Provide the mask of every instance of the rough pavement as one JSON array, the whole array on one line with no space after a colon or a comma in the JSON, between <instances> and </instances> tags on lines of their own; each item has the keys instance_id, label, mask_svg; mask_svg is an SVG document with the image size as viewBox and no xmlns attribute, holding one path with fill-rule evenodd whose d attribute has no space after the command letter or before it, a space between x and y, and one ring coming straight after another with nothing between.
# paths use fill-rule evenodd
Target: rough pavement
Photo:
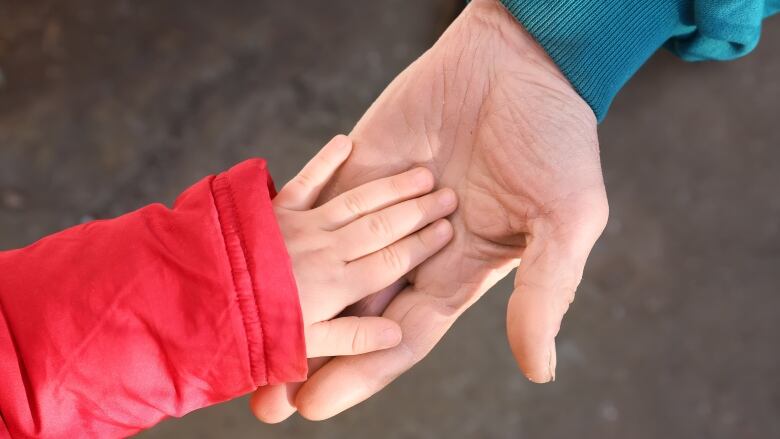
<instances>
[{"instance_id":1,"label":"rough pavement","mask_svg":"<svg viewBox=\"0 0 780 439\"><path fill-rule=\"evenodd\" d=\"M297 418L275 427L254 422L243 400L199 411L179 420L167 421L140 437L243 438L564 438L780 438L780 175L780 18L768 19L760 48L747 58L731 63L685 64L664 53L653 59L619 96L600 132L606 180L611 203L611 221L593 254L577 298L559 337L558 381L548 386L531 385L517 372L505 340L504 314L511 283L501 282L459 322L427 359L376 397L329 422L313 423ZM75 0L68 2L3 2L0 6L0 249L14 248L85 219L111 217L154 201L170 202L179 191L202 176L254 155L268 157L277 182L287 180L333 133L346 132L391 78L433 42L452 14L453 1L237 1L229 3L174 0L163 2Z\"/></svg>"}]
</instances>

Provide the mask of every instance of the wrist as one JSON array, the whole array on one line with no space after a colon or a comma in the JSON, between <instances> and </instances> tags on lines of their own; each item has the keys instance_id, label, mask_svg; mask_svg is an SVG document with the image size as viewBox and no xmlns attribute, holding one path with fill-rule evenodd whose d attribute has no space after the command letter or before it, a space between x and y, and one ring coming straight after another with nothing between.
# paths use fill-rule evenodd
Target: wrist
<instances>
[{"instance_id":1,"label":"wrist","mask_svg":"<svg viewBox=\"0 0 780 439\"><path fill-rule=\"evenodd\" d=\"M678 0L662 0L651 2L586 1L552 0L541 3L537 0L500 0L507 9L550 56L580 95L591 107L600 121L604 118L613 98L622 87L658 48L675 35L683 35L688 42L695 28L685 25L685 17L692 14L690 2Z\"/></svg>"},{"instance_id":2,"label":"wrist","mask_svg":"<svg viewBox=\"0 0 780 439\"><path fill-rule=\"evenodd\" d=\"M566 81L565 77L558 67L544 49L512 14L506 8L499 0L473 0L463 13L463 25L466 35L473 35L477 33L486 33L491 35L491 39L502 46L502 50L516 57L514 59L530 64L561 80Z\"/></svg>"},{"instance_id":3,"label":"wrist","mask_svg":"<svg viewBox=\"0 0 780 439\"><path fill-rule=\"evenodd\" d=\"M545 49L504 5L500 0L473 0L464 11L458 21L456 26L452 26L454 37L462 48L475 47L474 40L480 40L475 49L486 53L479 57L490 65L486 70L483 66L474 66L491 75L494 80L501 75L510 75L527 82L532 86L544 89L546 94L557 96L567 107L568 113L580 115L584 122L596 124L596 117L593 108L581 95Z\"/></svg>"},{"instance_id":4,"label":"wrist","mask_svg":"<svg viewBox=\"0 0 780 439\"><path fill-rule=\"evenodd\" d=\"M230 278L235 289L235 300L242 317L241 322L247 342L251 373L256 386L303 380L306 376L306 361L303 328L297 291L284 240L272 207L273 186L264 160L247 160L216 177L211 182L212 195L227 257ZM267 342L270 340L285 340L285 343Z\"/></svg>"}]
</instances>

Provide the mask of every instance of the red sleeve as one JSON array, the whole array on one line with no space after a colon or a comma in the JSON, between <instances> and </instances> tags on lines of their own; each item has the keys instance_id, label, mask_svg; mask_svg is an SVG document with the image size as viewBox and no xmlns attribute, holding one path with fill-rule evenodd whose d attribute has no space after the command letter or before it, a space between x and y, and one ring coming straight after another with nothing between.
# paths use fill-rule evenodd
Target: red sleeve
<instances>
[{"instance_id":1,"label":"red sleeve","mask_svg":"<svg viewBox=\"0 0 780 439\"><path fill-rule=\"evenodd\" d=\"M307 372L301 313L291 266L270 202L275 193L263 160L249 160L224 173L204 179L180 195L173 209L154 204L116 219L83 224L48 237L28 247L0 253L0 437L125 437L152 425L167 416L179 416L196 409L239 396L264 385L304 380Z\"/></svg>"}]
</instances>

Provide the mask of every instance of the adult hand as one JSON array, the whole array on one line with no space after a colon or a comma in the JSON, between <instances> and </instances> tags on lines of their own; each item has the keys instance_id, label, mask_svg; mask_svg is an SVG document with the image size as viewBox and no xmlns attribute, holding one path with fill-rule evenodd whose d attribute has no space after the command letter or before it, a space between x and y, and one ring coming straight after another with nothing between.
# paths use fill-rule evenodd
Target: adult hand
<instances>
[{"instance_id":1,"label":"adult hand","mask_svg":"<svg viewBox=\"0 0 780 439\"><path fill-rule=\"evenodd\" d=\"M523 372L535 383L554 379L556 359L555 340L562 318L574 296L590 250L605 226L608 210L601 170L595 116L539 45L496 0L474 0L433 47L394 80L356 126L351 135L355 143L354 152L327 191L326 199L368 181L420 165L431 168L441 186L455 189L461 205L451 219L456 236L447 247L408 276L401 292L394 296L398 288L385 290L357 310L362 314L380 314L399 322L404 334L402 343L394 348L353 357L338 357L321 366L299 390L294 386L258 389L251 402L258 418L272 423L286 418L296 408L309 419L325 419L368 398L424 357L437 343L455 320L490 287L519 265L507 315L507 330L512 350Z\"/></svg>"}]
</instances>

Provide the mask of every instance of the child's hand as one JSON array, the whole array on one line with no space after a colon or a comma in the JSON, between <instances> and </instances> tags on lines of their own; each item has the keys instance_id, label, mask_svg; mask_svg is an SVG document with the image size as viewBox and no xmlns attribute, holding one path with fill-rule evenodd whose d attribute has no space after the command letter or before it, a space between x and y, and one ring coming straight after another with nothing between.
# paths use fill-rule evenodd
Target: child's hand
<instances>
[{"instance_id":1,"label":"child's hand","mask_svg":"<svg viewBox=\"0 0 780 439\"><path fill-rule=\"evenodd\" d=\"M273 201L276 215L289 253L298 287L304 322L308 357L353 355L392 347L401 342L401 329L395 321L380 317L344 317L330 320L351 304L390 285L419 264L443 248L452 238L452 225L444 218L455 210L457 203L454 191L445 188L429 194L434 185L433 176L427 169L419 168L391 177L370 182L340 195L322 206L313 208L320 192L351 153L352 143L347 136L336 136L279 193Z\"/></svg>"}]
</instances>

